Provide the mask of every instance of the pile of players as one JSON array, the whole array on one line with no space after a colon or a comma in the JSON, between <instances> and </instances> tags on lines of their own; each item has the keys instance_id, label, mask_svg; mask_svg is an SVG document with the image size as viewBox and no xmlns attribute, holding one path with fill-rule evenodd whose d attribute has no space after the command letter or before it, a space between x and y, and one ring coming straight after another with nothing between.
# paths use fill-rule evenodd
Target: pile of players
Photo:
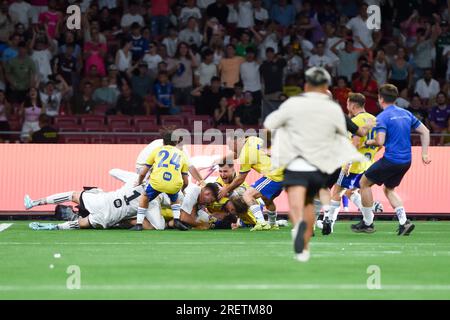
<instances>
[{"instance_id":1,"label":"pile of players","mask_svg":"<svg viewBox=\"0 0 450 320\"><path fill-rule=\"evenodd\" d=\"M76 214L70 211L66 223L56 224L31 223L30 228L37 230L61 230L87 228L128 228L134 231L173 228L185 231L191 228L201 229L251 227L251 231L262 231L277 230L282 222L278 221L274 199L280 195L284 187L288 189L284 176L287 170L283 167L273 168L267 141L259 137L235 135L227 141L229 151L227 155L213 163L210 169L219 168L219 176L215 182L206 183L196 168L192 165L180 145L181 139L175 138L172 129L164 129L162 133L162 139L152 142L139 155L136 164L136 174L116 169L109 173L124 182L124 186L117 191L105 192L97 188L76 192L64 192L33 201L27 194L24 200L26 209L45 204L58 204L71 201L78 204L79 210ZM346 118L348 137L359 154L360 161L346 164L331 174L325 175L327 182L314 189L316 213L316 219L295 222L293 236L294 246L301 223L311 229L322 210L325 217L316 223L324 235L331 234L339 212L341 196L345 193L360 210L363 216L361 222L351 226L353 232L374 233L373 213L381 208L379 204L373 205L370 188L374 184L384 185L384 191L399 219L398 235L409 235L415 227L407 218L400 198L395 190L410 167L411 147L409 135L412 128L420 133L423 143L423 163L429 163L427 152L429 133L423 125L409 113L393 105L398 93L393 85L385 85L380 89L379 102L384 111L376 118L365 111L365 96L359 93L350 93L347 103L349 114ZM322 75L323 81L316 84L312 79L305 88L315 94L296 97L291 99L306 99L311 96L324 104L333 104L330 108L339 108L329 97L327 74L325 70L316 70L309 74ZM296 252L297 260L306 262L309 258L308 237L303 229L301 252ZM251 169L257 171L262 177L249 186L245 181ZM375 154L386 143L385 156L374 164ZM234 171L233 160L238 160L240 167L239 174ZM405 121L399 128L391 119ZM188 173L198 182L189 184ZM300 179L302 184L308 189L308 179ZM361 187L366 199L362 199L357 190ZM300 159L302 168L312 166ZM57 210L67 211L67 207L57 206ZM268 217L266 222L263 213L264 206ZM285 104L296 102L290 99ZM386 159L394 155L397 159ZM399 159L405 163L396 163Z\"/></svg>"}]
</instances>

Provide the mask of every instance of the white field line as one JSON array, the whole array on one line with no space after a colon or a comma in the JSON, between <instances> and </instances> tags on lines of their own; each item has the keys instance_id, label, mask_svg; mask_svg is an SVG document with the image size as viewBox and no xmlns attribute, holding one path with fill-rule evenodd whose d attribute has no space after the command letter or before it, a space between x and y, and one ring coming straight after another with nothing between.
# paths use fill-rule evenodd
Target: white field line
<instances>
[{"instance_id":1,"label":"white field line","mask_svg":"<svg viewBox=\"0 0 450 320\"><path fill-rule=\"evenodd\" d=\"M189 246L202 244L215 245L245 245L249 246L272 245L274 246L279 245L291 245L291 241L248 241L250 242L242 241L237 242L223 241L213 241L206 239L201 239L194 241L185 241L181 242L174 238L173 241L156 241L148 240L150 241L106 242L99 242L95 241L85 242L79 242L75 241L69 242L34 242L0 241L0 245L61 245L68 246L72 245L76 246L83 245L149 245L156 245ZM373 242L355 242L349 243L335 242L330 238L329 242L321 242L315 241L311 242L311 246L315 247L328 246L332 246L338 250L344 246L350 246L382 247L385 248L389 246L393 246L406 248L421 247L448 247L450 250L450 243L443 244L435 243L411 243L406 241L397 243Z\"/></svg>"},{"instance_id":2,"label":"white field line","mask_svg":"<svg viewBox=\"0 0 450 320\"><path fill-rule=\"evenodd\" d=\"M414 284L398 285L381 285L381 289L375 290L369 290L366 285L346 284L220 284L216 285L198 284L143 284L121 285L81 285L80 291L159 291L164 290L168 291L179 290L204 291L208 290L217 291L237 291L260 290L344 290L385 291L450 291L450 284L438 285L418 285ZM64 291L68 290L65 286L53 285L0 285L0 292L29 291ZM70 291L75 292L78 290L71 290Z\"/></svg>"},{"instance_id":3,"label":"white field line","mask_svg":"<svg viewBox=\"0 0 450 320\"><path fill-rule=\"evenodd\" d=\"M1 232L5 230L14 224L12 223L1 223L0 226L0 232Z\"/></svg>"}]
</instances>

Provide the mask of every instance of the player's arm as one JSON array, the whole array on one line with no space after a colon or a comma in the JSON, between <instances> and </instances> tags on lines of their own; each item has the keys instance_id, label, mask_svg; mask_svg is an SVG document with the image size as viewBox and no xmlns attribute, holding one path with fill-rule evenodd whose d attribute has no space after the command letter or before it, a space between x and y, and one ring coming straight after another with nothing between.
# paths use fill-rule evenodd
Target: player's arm
<instances>
[{"instance_id":1,"label":"player's arm","mask_svg":"<svg viewBox=\"0 0 450 320\"><path fill-rule=\"evenodd\" d=\"M430 132L428 128L425 125L421 123L415 130L416 132L420 134L420 137L422 149L422 160L424 164L428 164L432 161L428 158L428 149L430 142Z\"/></svg>"},{"instance_id":2,"label":"player's arm","mask_svg":"<svg viewBox=\"0 0 450 320\"><path fill-rule=\"evenodd\" d=\"M152 167L155 161L156 153L158 149L155 149L150 155L147 160L145 164L145 167L140 171L139 175L138 180L136 183L136 185L138 185L142 184L142 183L151 167Z\"/></svg>"},{"instance_id":3,"label":"player's arm","mask_svg":"<svg viewBox=\"0 0 450 320\"><path fill-rule=\"evenodd\" d=\"M237 188L242 184L244 183L247 176L250 171L246 171L248 172L240 172L233 180L229 185L222 188L219 193L219 199L220 199L227 196L228 194Z\"/></svg>"},{"instance_id":4,"label":"player's arm","mask_svg":"<svg viewBox=\"0 0 450 320\"><path fill-rule=\"evenodd\" d=\"M204 186L205 184L204 180L200 173L198 171L196 167L192 165L190 166L189 167L189 172L193 177L199 184L200 186Z\"/></svg>"},{"instance_id":5,"label":"player's arm","mask_svg":"<svg viewBox=\"0 0 450 320\"><path fill-rule=\"evenodd\" d=\"M384 146L386 135L386 133L384 132L377 132L375 139L367 140L365 144L368 146L375 146L380 147Z\"/></svg>"}]
</instances>

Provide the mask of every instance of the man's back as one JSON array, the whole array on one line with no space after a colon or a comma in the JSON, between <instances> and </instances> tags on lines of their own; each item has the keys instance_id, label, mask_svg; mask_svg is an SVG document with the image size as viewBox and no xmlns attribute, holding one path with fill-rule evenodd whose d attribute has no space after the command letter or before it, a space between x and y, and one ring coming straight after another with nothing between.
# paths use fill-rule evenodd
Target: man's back
<instances>
[{"instance_id":1,"label":"man's back","mask_svg":"<svg viewBox=\"0 0 450 320\"><path fill-rule=\"evenodd\" d=\"M421 124L419 120L413 116L410 112L406 110L393 105L391 105L378 115L377 120L377 125L376 129L377 133L381 132L385 132L386 136L385 141L385 152L384 157L391 162L401 164L411 162L411 141L410 137L412 129L416 129Z\"/></svg>"}]
</instances>

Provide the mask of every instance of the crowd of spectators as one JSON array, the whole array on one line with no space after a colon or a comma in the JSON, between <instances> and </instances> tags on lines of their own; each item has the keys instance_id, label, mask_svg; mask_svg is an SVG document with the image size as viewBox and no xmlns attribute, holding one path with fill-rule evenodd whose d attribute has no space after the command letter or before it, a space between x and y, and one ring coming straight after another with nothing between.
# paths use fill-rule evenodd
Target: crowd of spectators
<instances>
[{"instance_id":1,"label":"crowd of spectators","mask_svg":"<svg viewBox=\"0 0 450 320\"><path fill-rule=\"evenodd\" d=\"M333 94L345 112L347 95L352 91L363 93L367 99L366 110L375 115L381 111L377 103L377 87L387 82L395 84L401 93L396 105L414 112L434 133L449 133L450 47L449 9L445 0L412 0L408 1L376 0L357 1L353 0L196 0L93 0L73 1L51 0L0 0L0 131L9 131L9 118L20 117L22 125L21 141L30 141L32 133L40 130L39 119L42 113L48 118L40 121L48 126L56 116L93 114L159 117L180 114L187 105L195 106L196 115L209 115L215 125L230 125L238 127L258 125L266 108L273 108L289 97L302 93L304 69L313 66L326 67L334 77ZM68 30L66 9L69 4L80 5L82 13L81 30ZM381 7L381 30L368 28L368 4ZM442 143L450 143L450 138L443 138Z\"/></svg>"}]
</instances>

